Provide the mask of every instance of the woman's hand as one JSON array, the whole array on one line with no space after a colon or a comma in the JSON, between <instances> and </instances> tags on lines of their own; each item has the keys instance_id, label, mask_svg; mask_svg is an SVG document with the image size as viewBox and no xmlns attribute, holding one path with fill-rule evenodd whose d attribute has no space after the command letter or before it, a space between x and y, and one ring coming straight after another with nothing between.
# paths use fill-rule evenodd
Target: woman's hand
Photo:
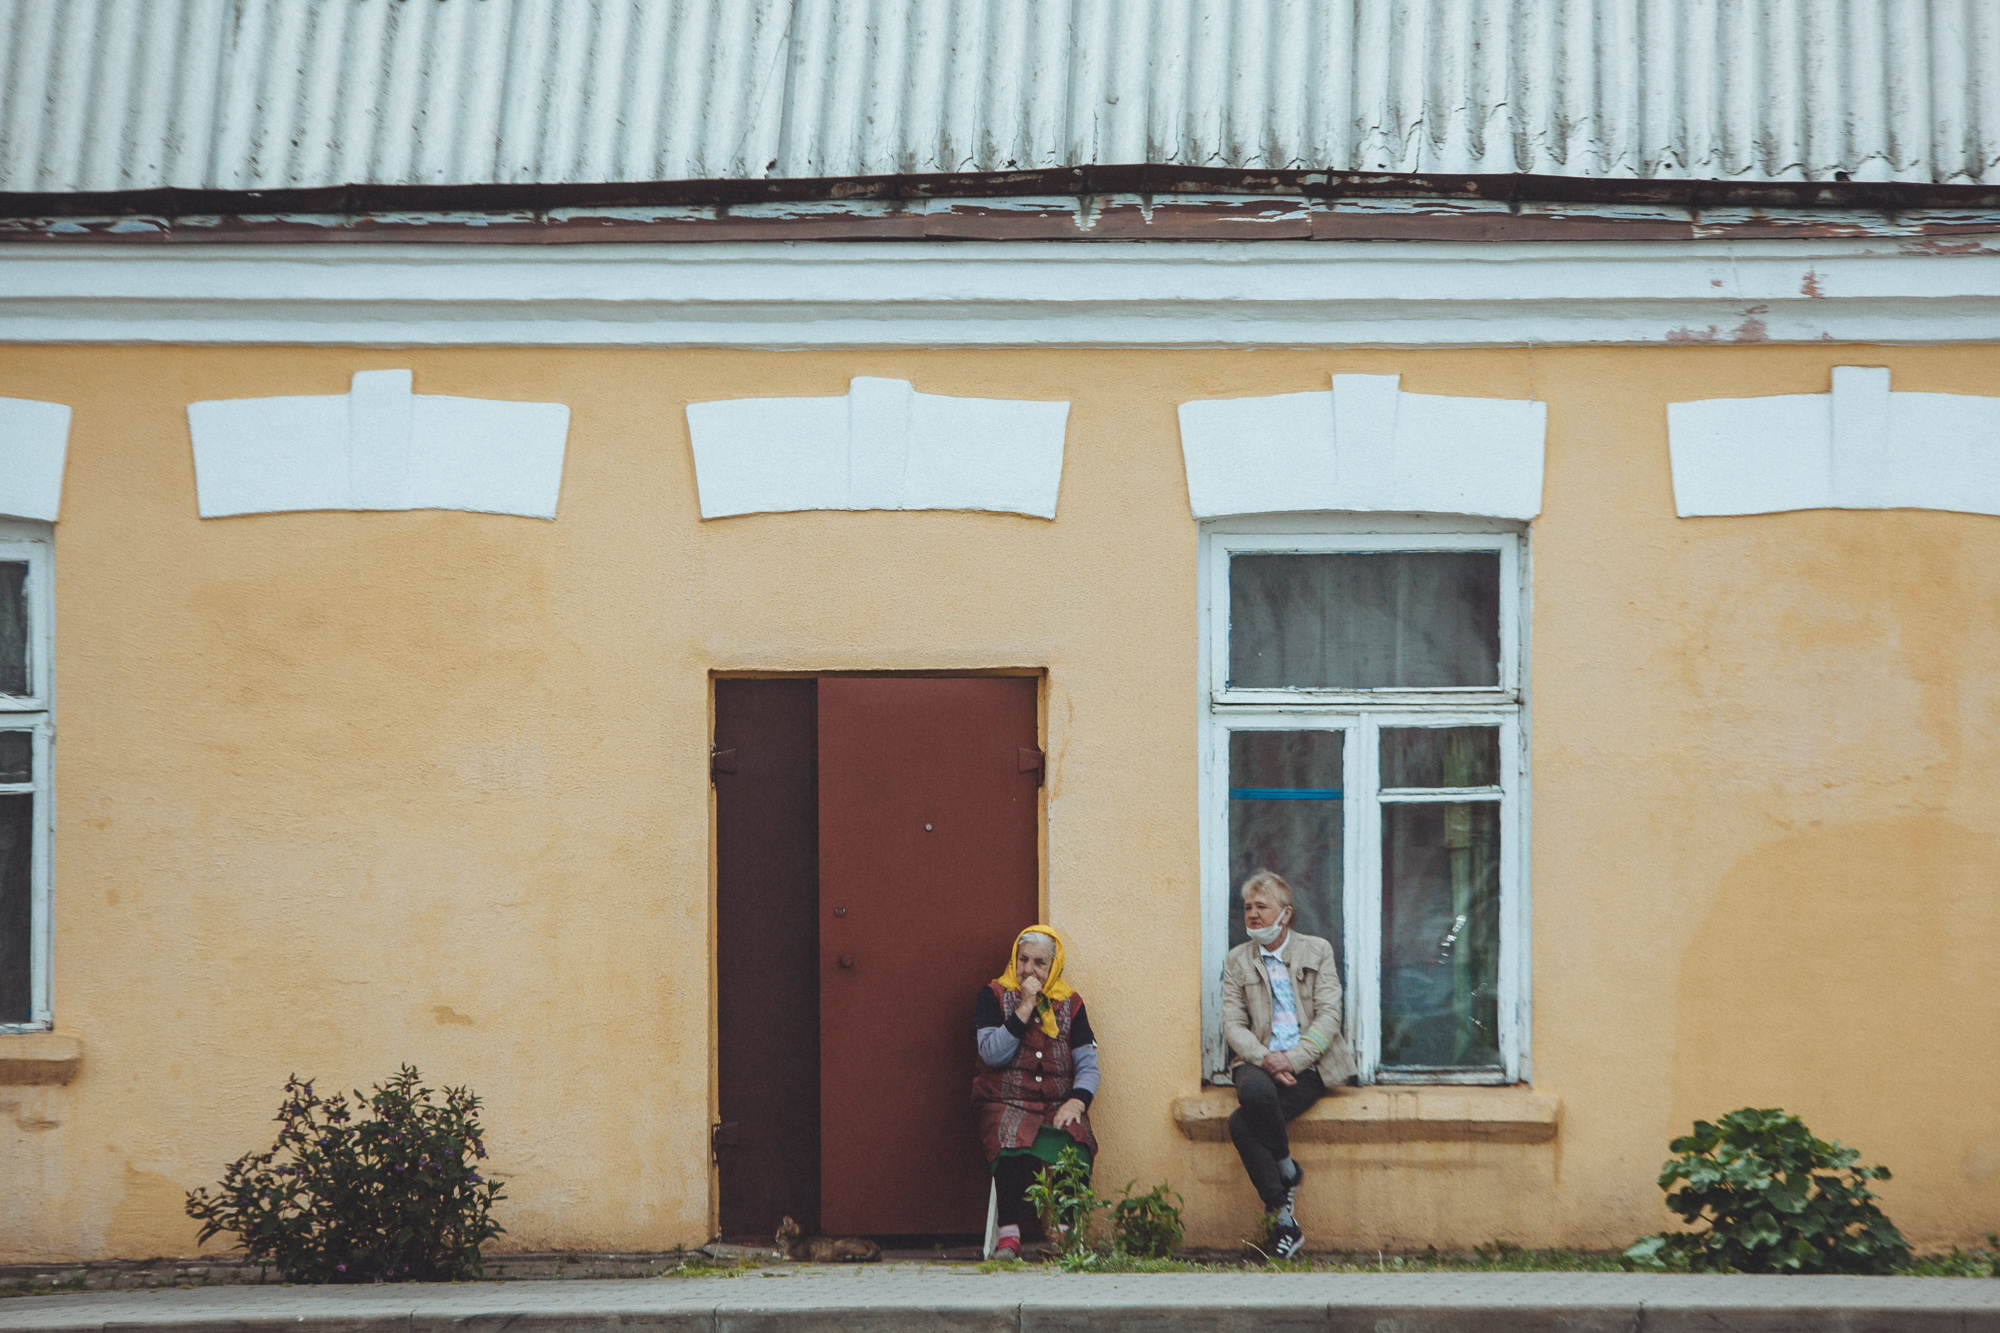
<instances>
[{"instance_id":1,"label":"woman's hand","mask_svg":"<svg viewBox=\"0 0 2000 1333\"><path fill-rule=\"evenodd\" d=\"M1060 1105L1052 1118L1052 1126L1059 1130L1066 1129L1082 1120L1086 1105L1079 1099L1070 1098Z\"/></svg>"},{"instance_id":2,"label":"woman's hand","mask_svg":"<svg viewBox=\"0 0 2000 1333\"><path fill-rule=\"evenodd\" d=\"M1022 1023L1028 1022L1034 1012L1042 990L1042 981L1030 975L1021 982L1022 1001L1016 1010L1016 1015Z\"/></svg>"},{"instance_id":3,"label":"woman's hand","mask_svg":"<svg viewBox=\"0 0 2000 1333\"><path fill-rule=\"evenodd\" d=\"M1294 1086L1297 1080L1287 1056L1282 1052L1268 1051L1261 1063L1263 1069L1278 1083L1283 1086Z\"/></svg>"}]
</instances>

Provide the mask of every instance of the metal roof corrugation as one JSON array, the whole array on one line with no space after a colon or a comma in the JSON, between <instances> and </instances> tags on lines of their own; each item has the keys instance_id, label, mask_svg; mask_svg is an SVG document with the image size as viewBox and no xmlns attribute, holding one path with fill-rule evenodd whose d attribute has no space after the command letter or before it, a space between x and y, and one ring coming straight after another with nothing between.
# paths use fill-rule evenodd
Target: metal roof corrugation
<instances>
[{"instance_id":1,"label":"metal roof corrugation","mask_svg":"<svg viewBox=\"0 0 2000 1333\"><path fill-rule=\"evenodd\" d=\"M342 184L556 183L930 174L1144 163L1224 168L1726 179L2000 183L2000 5L1988 0L863 0L0 0L0 191L275 190Z\"/></svg>"}]
</instances>

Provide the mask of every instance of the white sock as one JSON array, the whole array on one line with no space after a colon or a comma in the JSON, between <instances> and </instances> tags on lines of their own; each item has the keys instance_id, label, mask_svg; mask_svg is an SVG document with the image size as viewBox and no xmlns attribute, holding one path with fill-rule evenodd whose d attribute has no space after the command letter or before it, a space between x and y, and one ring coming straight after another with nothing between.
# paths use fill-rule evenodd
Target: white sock
<instances>
[{"instance_id":1,"label":"white sock","mask_svg":"<svg viewBox=\"0 0 2000 1333\"><path fill-rule=\"evenodd\" d=\"M995 1242L999 1240L1011 1239L1018 1242L1021 1234L1020 1227L1016 1225L999 1226Z\"/></svg>"},{"instance_id":2,"label":"white sock","mask_svg":"<svg viewBox=\"0 0 2000 1333\"><path fill-rule=\"evenodd\" d=\"M1288 1185L1302 1177L1302 1172L1295 1162L1292 1157L1288 1156L1277 1163L1281 1175L1281 1179Z\"/></svg>"}]
</instances>

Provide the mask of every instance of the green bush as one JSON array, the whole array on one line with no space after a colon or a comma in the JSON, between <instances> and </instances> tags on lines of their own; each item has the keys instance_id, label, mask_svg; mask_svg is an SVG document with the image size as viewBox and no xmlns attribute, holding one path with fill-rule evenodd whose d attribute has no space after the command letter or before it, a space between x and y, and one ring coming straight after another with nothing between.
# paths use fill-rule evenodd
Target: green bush
<instances>
[{"instance_id":1,"label":"green bush","mask_svg":"<svg viewBox=\"0 0 2000 1333\"><path fill-rule=\"evenodd\" d=\"M1027 1201L1035 1207L1047 1237L1056 1245L1059 1258L1070 1262L1089 1253L1094 1214L1107 1206L1097 1197L1091 1183L1091 1163L1084 1153L1072 1145L1063 1147L1055 1164L1042 1168L1026 1191Z\"/></svg>"},{"instance_id":2,"label":"green bush","mask_svg":"<svg viewBox=\"0 0 2000 1333\"><path fill-rule=\"evenodd\" d=\"M1135 1182L1128 1182L1119 1200L1111 1209L1114 1253L1137 1258L1166 1258L1181 1244L1184 1234L1183 1210L1185 1200L1165 1184L1157 1185L1145 1194L1133 1198L1131 1191Z\"/></svg>"},{"instance_id":3,"label":"green bush","mask_svg":"<svg viewBox=\"0 0 2000 1333\"><path fill-rule=\"evenodd\" d=\"M229 1231L250 1260L275 1266L288 1280L303 1282L361 1282L451 1280L481 1275L481 1245L505 1230L491 1220L491 1206L504 1196L498 1183L484 1177L477 1166L486 1155L478 1120L479 1099L464 1088L445 1088L441 1104L412 1065L368 1095L318 1097L310 1081L288 1080L277 1119L282 1127L271 1150L247 1155L226 1167L216 1194L204 1187L188 1194L185 1211L202 1224L200 1242Z\"/></svg>"},{"instance_id":4,"label":"green bush","mask_svg":"<svg viewBox=\"0 0 2000 1333\"><path fill-rule=\"evenodd\" d=\"M1704 1272L1887 1274L1909 1260L1910 1247L1879 1207L1866 1181L1890 1179L1887 1168L1854 1166L1860 1152L1815 1138L1799 1118L1781 1110L1744 1108L1722 1116L1719 1123L1696 1121L1693 1134L1672 1140L1669 1150L1679 1155L1665 1163L1658 1180L1671 1210L1703 1230L1645 1236L1623 1253L1626 1268Z\"/></svg>"}]
</instances>

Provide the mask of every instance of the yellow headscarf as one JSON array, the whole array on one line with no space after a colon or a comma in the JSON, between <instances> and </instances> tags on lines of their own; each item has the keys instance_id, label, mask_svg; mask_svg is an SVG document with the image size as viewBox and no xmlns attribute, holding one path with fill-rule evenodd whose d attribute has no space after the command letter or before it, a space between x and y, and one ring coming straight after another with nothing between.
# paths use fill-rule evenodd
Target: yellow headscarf
<instances>
[{"instance_id":1,"label":"yellow headscarf","mask_svg":"<svg viewBox=\"0 0 2000 1333\"><path fill-rule=\"evenodd\" d=\"M1025 929L1018 934L1009 953L1006 969L995 981L1005 991L1018 992L1021 988L1017 962L1019 945L1024 936L1031 933L1047 936L1054 941L1055 952L1049 975L1043 986L1037 1009L1045 1036L1056 1037L1059 1031L1051 1006L1068 998L1074 993L1073 989L1061 980L1065 962L1065 948L1062 936L1051 925L1037 924Z\"/></svg>"}]
</instances>

